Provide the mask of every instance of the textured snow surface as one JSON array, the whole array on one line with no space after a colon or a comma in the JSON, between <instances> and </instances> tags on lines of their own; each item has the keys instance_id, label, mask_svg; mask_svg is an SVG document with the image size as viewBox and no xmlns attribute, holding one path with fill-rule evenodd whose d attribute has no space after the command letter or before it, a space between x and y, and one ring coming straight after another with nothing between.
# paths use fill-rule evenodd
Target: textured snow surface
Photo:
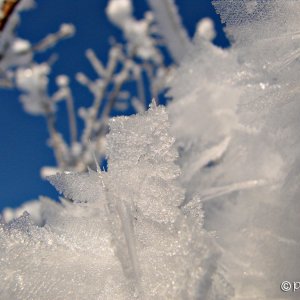
<instances>
[{"instance_id":1,"label":"textured snow surface","mask_svg":"<svg viewBox=\"0 0 300 300\"><path fill-rule=\"evenodd\" d=\"M58 204L46 198L40 201L40 212L45 224L42 228L35 225L28 213L13 221L1 224L0 247L0 299L6 299L184 299L218 299L220 294L224 300L231 290L217 269L216 262L219 255L213 241L213 237L203 230L201 205L197 197L184 206L184 190L178 186L179 167L173 162L177 157L173 139L169 134L169 125L167 113L163 107L154 107L142 115L111 119L108 140L108 173L91 171L87 174L62 173L48 178L67 199Z\"/></svg>"}]
</instances>

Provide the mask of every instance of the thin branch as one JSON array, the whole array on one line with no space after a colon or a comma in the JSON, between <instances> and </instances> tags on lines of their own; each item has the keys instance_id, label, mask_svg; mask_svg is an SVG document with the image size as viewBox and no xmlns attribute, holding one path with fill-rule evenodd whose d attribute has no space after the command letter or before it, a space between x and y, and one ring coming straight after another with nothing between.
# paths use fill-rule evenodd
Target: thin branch
<instances>
[{"instance_id":1,"label":"thin branch","mask_svg":"<svg viewBox=\"0 0 300 300\"><path fill-rule=\"evenodd\" d=\"M147 62L144 65L148 79L149 82L151 87L151 98L158 99L158 92L153 83L154 83L155 79L154 73L154 69L153 65ZM158 101L157 99L156 101Z\"/></svg>"},{"instance_id":2,"label":"thin branch","mask_svg":"<svg viewBox=\"0 0 300 300\"><path fill-rule=\"evenodd\" d=\"M45 116L46 121L48 130L50 137L51 142L51 146L53 149L56 162L59 168L63 169L65 168L65 164L63 156L63 151L62 151L60 146L61 142L61 138L58 133L56 129L56 120L55 115L52 109L51 108L49 101L45 100L44 102Z\"/></svg>"},{"instance_id":3,"label":"thin branch","mask_svg":"<svg viewBox=\"0 0 300 300\"><path fill-rule=\"evenodd\" d=\"M86 52L86 56L91 64L98 75L100 77L106 78L106 72L105 68L101 62L97 57L95 53L92 49L88 49Z\"/></svg>"},{"instance_id":4,"label":"thin branch","mask_svg":"<svg viewBox=\"0 0 300 300\"><path fill-rule=\"evenodd\" d=\"M62 24L58 31L54 33L48 35L39 42L31 47L32 52L43 52L57 44L60 40L71 37L75 32L75 27L71 24Z\"/></svg>"},{"instance_id":5,"label":"thin branch","mask_svg":"<svg viewBox=\"0 0 300 300\"><path fill-rule=\"evenodd\" d=\"M94 102L91 108L90 109L90 114L89 118L88 123L83 133L82 140L83 146L88 149L88 144L90 140L93 133L94 125L96 123L99 110L107 88L112 80L115 71L119 60L119 47L116 47L111 49L109 62L106 71L106 75L103 79L103 82L94 100Z\"/></svg>"},{"instance_id":6,"label":"thin branch","mask_svg":"<svg viewBox=\"0 0 300 300\"><path fill-rule=\"evenodd\" d=\"M136 81L138 96L139 99L143 104L146 110L146 101L145 90L144 83L142 75L142 73L139 67L138 66L138 70L135 73Z\"/></svg>"},{"instance_id":7,"label":"thin branch","mask_svg":"<svg viewBox=\"0 0 300 300\"><path fill-rule=\"evenodd\" d=\"M147 0L154 13L154 16L158 24L159 30L163 37L166 43L169 52L174 60L178 63L180 63L187 50L191 44L191 42L185 29L182 24L182 22L176 6L174 0Z\"/></svg>"},{"instance_id":8,"label":"thin branch","mask_svg":"<svg viewBox=\"0 0 300 300\"><path fill-rule=\"evenodd\" d=\"M123 85L128 77L128 71L129 71L126 66L124 68L119 75L118 80L116 80L115 85L112 92L109 95L107 104L101 115L99 119L101 120L101 125L97 131L95 132L95 136L100 137L104 136L106 133L105 129L110 115L113 108L118 98L118 96L121 90Z\"/></svg>"},{"instance_id":9,"label":"thin branch","mask_svg":"<svg viewBox=\"0 0 300 300\"><path fill-rule=\"evenodd\" d=\"M66 93L66 99L68 115L69 120L70 130L71 142L73 146L77 141L77 128L75 112L74 107L74 102L72 94L70 89L68 86Z\"/></svg>"}]
</instances>

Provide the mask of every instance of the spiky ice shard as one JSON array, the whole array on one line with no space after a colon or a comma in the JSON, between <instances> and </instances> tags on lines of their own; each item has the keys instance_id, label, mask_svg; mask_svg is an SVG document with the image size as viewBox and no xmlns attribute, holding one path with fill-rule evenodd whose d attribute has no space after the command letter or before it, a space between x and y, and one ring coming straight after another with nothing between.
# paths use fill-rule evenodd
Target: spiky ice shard
<instances>
[{"instance_id":1,"label":"spiky ice shard","mask_svg":"<svg viewBox=\"0 0 300 300\"><path fill-rule=\"evenodd\" d=\"M220 278L216 268L216 262L218 255L211 236L203 230L201 209L199 201L195 199L184 206L184 191L177 183L179 169L174 162L177 157L173 139L169 134L168 115L163 107L154 107L144 114L130 117L115 118L110 121L110 132L108 138L108 172L92 171L87 174L79 174L65 173L50 177L50 181L74 203L64 200L59 204L42 198L40 208L45 224L42 228L37 226L32 222L30 215L26 214L12 222L1 225L0 246L0 293L1 299L188 299L216 299L220 294L225 299L230 290Z\"/></svg>"}]
</instances>

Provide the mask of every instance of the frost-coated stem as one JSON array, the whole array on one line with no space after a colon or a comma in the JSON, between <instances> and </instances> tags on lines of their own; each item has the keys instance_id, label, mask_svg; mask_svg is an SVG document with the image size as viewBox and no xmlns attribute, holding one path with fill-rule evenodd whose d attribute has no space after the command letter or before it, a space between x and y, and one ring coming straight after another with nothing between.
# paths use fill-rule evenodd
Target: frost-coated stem
<instances>
[{"instance_id":1,"label":"frost-coated stem","mask_svg":"<svg viewBox=\"0 0 300 300\"><path fill-rule=\"evenodd\" d=\"M88 49L86 52L86 56L96 72L100 78L102 77L106 77L106 72L105 68L102 63L97 57L95 53L92 49Z\"/></svg>"},{"instance_id":2,"label":"frost-coated stem","mask_svg":"<svg viewBox=\"0 0 300 300\"><path fill-rule=\"evenodd\" d=\"M155 81L154 70L154 66L149 63L145 63L144 65L148 78L149 83L150 81L151 89L151 98L154 99L152 98L156 99L157 102L158 100L158 92L156 88L155 89L154 79Z\"/></svg>"},{"instance_id":3,"label":"frost-coated stem","mask_svg":"<svg viewBox=\"0 0 300 300\"><path fill-rule=\"evenodd\" d=\"M106 134L105 129L110 114L118 97L120 91L122 87L128 76L128 70L126 66L125 66L123 70L121 72L118 78L115 83L114 89L113 90L110 94L108 100L108 102L105 108L102 113L101 118L100 116L101 121L101 125L100 127L95 134L99 137L100 137Z\"/></svg>"},{"instance_id":4,"label":"frost-coated stem","mask_svg":"<svg viewBox=\"0 0 300 300\"><path fill-rule=\"evenodd\" d=\"M91 136L93 131L94 126L97 116L97 112L98 112L103 99L103 96L105 91L105 87L103 85L100 90L98 95L95 97L93 106L90 109L90 115L88 120L87 121L86 126L83 133L82 138L82 142L84 147L87 148L90 141Z\"/></svg>"},{"instance_id":5,"label":"frost-coated stem","mask_svg":"<svg viewBox=\"0 0 300 300\"><path fill-rule=\"evenodd\" d=\"M126 80L126 76L123 76L115 85L113 90L110 94L109 97L108 102L103 112L102 116L103 120L107 120L112 110L117 99L122 86Z\"/></svg>"},{"instance_id":6,"label":"frost-coated stem","mask_svg":"<svg viewBox=\"0 0 300 300\"><path fill-rule=\"evenodd\" d=\"M138 95L139 100L143 103L144 108L146 109L146 101L145 92L144 83L141 70L139 69L137 72L136 76L136 80Z\"/></svg>"},{"instance_id":7,"label":"frost-coated stem","mask_svg":"<svg viewBox=\"0 0 300 300\"><path fill-rule=\"evenodd\" d=\"M61 150L60 143L60 138L58 133L56 129L55 115L51 108L49 103L47 102L49 101L45 101L44 108L45 106L45 117L49 134L50 135L51 145L52 149L53 147L54 154L57 164L59 168L64 169L65 165L63 157L63 151Z\"/></svg>"},{"instance_id":8,"label":"frost-coated stem","mask_svg":"<svg viewBox=\"0 0 300 300\"><path fill-rule=\"evenodd\" d=\"M169 52L176 63L180 63L188 48L191 43L187 33L184 27L183 27L181 19L176 6L174 0L147 0L154 13L154 17L158 24L160 34L162 35L165 42L168 48Z\"/></svg>"},{"instance_id":9,"label":"frost-coated stem","mask_svg":"<svg viewBox=\"0 0 300 300\"><path fill-rule=\"evenodd\" d=\"M114 48L113 48L110 53L110 58L106 72L106 76L103 78L103 82L99 89L99 91L96 96L94 100L94 102L90 110L90 114L89 118L88 123L84 131L82 138L83 145L87 148L93 133L94 125L97 119L97 116L103 99L107 88L112 80L113 75L117 66L119 56L118 55L118 49Z\"/></svg>"},{"instance_id":10,"label":"frost-coated stem","mask_svg":"<svg viewBox=\"0 0 300 300\"><path fill-rule=\"evenodd\" d=\"M62 24L59 30L55 33L50 34L48 35L43 39L35 45L32 47L32 51L35 51L42 52L52 47L57 44L60 40L70 37L75 33L75 27L71 24Z\"/></svg>"},{"instance_id":11,"label":"frost-coated stem","mask_svg":"<svg viewBox=\"0 0 300 300\"><path fill-rule=\"evenodd\" d=\"M77 127L75 113L74 106L74 102L71 91L68 87L67 89L66 94L66 99L68 115L70 128L71 143L74 144L77 142Z\"/></svg>"}]
</instances>

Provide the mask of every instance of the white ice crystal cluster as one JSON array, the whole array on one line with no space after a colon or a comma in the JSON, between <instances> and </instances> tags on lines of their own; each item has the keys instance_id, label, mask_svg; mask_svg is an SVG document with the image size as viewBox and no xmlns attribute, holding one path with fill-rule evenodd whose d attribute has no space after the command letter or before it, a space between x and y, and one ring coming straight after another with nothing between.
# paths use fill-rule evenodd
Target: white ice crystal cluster
<instances>
[{"instance_id":1,"label":"white ice crystal cluster","mask_svg":"<svg viewBox=\"0 0 300 300\"><path fill-rule=\"evenodd\" d=\"M197 43L187 56L171 82L170 95L174 98L169 107L173 130L181 154L178 162L182 167L181 181L191 196L200 195L205 213L204 228L216 232L218 245L223 249L219 265L224 270L223 274L234 289L234 299L286 299L280 288L281 281L300 277L298 256L300 252L299 219L299 144L298 140L299 114L299 84L298 80L300 45L299 33L300 1L245 1L215 0L214 4L226 25L226 30L232 42L232 48L228 50L217 49L209 44ZM289 293L289 299L299 299L297 293Z\"/></svg>"},{"instance_id":2,"label":"white ice crystal cluster","mask_svg":"<svg viewBox=\"0 0 300 300\"><path fill-rule=\"evenodd\" d=\"M24 212L25 212L29 213L34 223L41 226L43 225L43 218L41 212L41 206L40 201L36 200L32 200L34 201L28 201L24 203L19 207L16 209L9 208L5 208L2 212L2 222L3 220L6 224L7 223L22 216Z\"/></svg>"},{"instance_id":3,"label":"white ice crystal cluster","mask_svg":"<svg viewBox=\"0 0 300 300\"><path fill-rule=\"evenodd\" d=\"M18 68L16 74L16 81L18 88L24 92L20 99L23 105L25 111L31 114L36 115L41 115L45 114L48 98L47 96L48 80L48 76L50 72L50 68L48 64L35 64L28 67Z\"/></svg>"},{"instance_id":4,"label":"white ice crystal cluster","mask_svg":"<svg viewBox=\"0 0 300 300\"><path fill-rule=\"evenodd\" d=\"M196 35L194 47L188 52L187 57L176 72L170 82L171 88L169 94L173 98L168 107L172 124L172 132L177 139L176 143L180 153L184 158L180 158L180 164L182 171L181 180L188 188L188 192L202 191L207 188L211 188L211 183L206 184L206 180L207 172L203 172L208 166L221 160L229 144L233 132L239 128L239 124L236 112L239 98L241 92L239 88L234 86L228 79L228 72L234 73L239 68L235 56L213 45L210 41L203 40Z\"/></svg>"},{"instance_id":5,"label":"white ice crystal cluster","mask_svg":"<svg viewBox=\"0 0 300 300\"><path fill-rule=\"evenodd\" d=\"M132 5L131 0L110 0L107 7L106 11L107 15L111 22L120 28L123 32L128 42L129 51L135 54L142 59L149 60L151 59L157 62L160 62L162 58L161 57L155 46L155 40L151 36L151 24L153 20L151 13L146 14L144 19L138 21L133 15L133 9Z\"/></svg>"},{"instance_id":6,"label":"white ice crystal cluster","mask_svg":"<svg viewBox=\"0 0 300 300\"><path fill-rule=\"evenodd\" d=\"M48 89L49 75L51 71L51 63L47 62L40 63L36 63L33 58L36 51L44 51L53 46L61 39L73 36L75 32L75 27L71 24L62 24L56 33L50 34L46 37L37 45L33 45L28 41L17 38L14 38L12 45L14 55L6 54L3 60L6 64L6 68L13 66L17 66L17 67L12 74L16 87L22 92L20 99L26 112L33 115L45 115L54 109L55 101L50 101L50 97L48 93ZM6 62L12 62L9 64Z\"/></svg>"},{"instance_id":7,"label":"white ice crystal cluster","mask_svg":"<svg viewBox=\"0 0 300 300\"><path fill-rule=\"evenodd\" d=\"M42 228L36 225L28 213L8 223L1 223L0 248L0 299L7 299L153 299L216 299L217 295L230 294L230 289L218 274L216 264L218 252L214 246L213 237L202 229L202 214L199 200L195 199L187 205L184 204L184 191L178 184L179 167L174 164L177 154L174 145L174 139L169 134L168 116L164 108L155 106L142 115L115 118L110 121L110 131L108 139L108 172L91 171L87 174L63 173L50 177L50 180L66 198L59 204L47 199L41 199L39 209L44 222Z\"/></svg>"},{"instance_id":8,"label":"white ice crystal cluster","mask_svg":"<svg viewBox=\"0 0 300 300\"><path fill-rule=\"evenodd\" d=\"M1 11L0 16L1 27L0 36L0 86L8 87L12 87L12 82L14 75L12 68L16 67L20 65L24 65L32 60L32 55L31 44L26 40L16 36L16 28L20 21L20 13L24 10L31 8L34 4L34 0L24 0L22 1L11 1L10 6L11 4L14 8L11 12L8 8L5 12L9 14L7 15ZM7 4L5 0L0 2L1 7Z\"/></svg>"}]
</instances>

